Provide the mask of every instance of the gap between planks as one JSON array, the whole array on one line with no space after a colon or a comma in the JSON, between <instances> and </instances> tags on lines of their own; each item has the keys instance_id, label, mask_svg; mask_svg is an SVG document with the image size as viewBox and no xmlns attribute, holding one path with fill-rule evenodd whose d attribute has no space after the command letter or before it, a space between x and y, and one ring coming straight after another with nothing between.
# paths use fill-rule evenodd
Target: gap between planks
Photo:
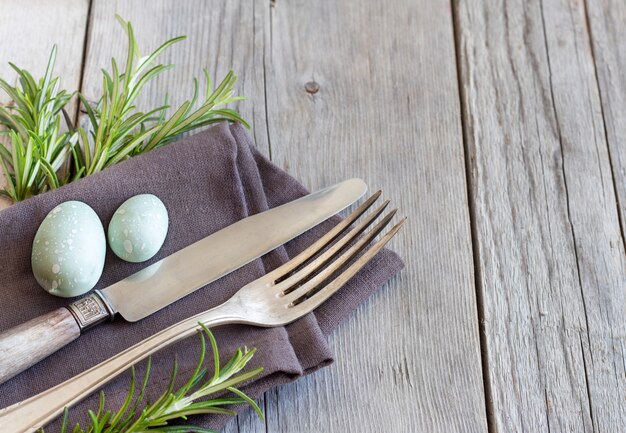
<instances>
[{"instance_id":1,"label":"gap between planks","mask_svg":"<svg viewBox=\"0 0 626 433\"><path fill-rule=\"evenodd\" d=\"M462 132L463 148L463 156L465 167L467 201L472 247L472 256L474 271L474 281L476 297L477 317L480 347L484 398L488 432L493 433L497 432L493 414L492 393L490 376L486 333L484 320L485 316L485 310L483 292L481 285L481 274L480 257L478 241L478 230L476 224L476 214L475 203L471 188L472 182L471 174L472 170L468 139L468 126L464 114L468 108L462 89L463 85L460 50L461 38L459 31L460 23L458 17L456 5L457 0L450 0L451 21L454 34L454 42L456 73L460 110L459 115Z\"/></svg>"}]
</instances>

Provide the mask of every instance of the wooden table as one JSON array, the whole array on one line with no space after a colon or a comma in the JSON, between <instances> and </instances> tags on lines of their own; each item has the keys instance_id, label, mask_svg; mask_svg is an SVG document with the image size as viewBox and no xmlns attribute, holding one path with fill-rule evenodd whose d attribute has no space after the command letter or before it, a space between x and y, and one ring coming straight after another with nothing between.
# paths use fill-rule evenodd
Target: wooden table
<instances>
[{"instance_id":1,"label":"wooden table","mask_svg":"<svg viewBox=\"0 0 626 433\"><path fill-rule=\"evenodd\" d=\"M226 432L533 432L626 431L626 268L624 229L626 214L626 4L619 0L517 0L484 2L420 0L264 1L140 1L70 0L44 1L1 0L0 75L13 78L5 62L9 60L42 74L52 43L59 43L58 71L65 87L95 97L101 85L100 70L113 54L122 59L126 44L114 13L132 21L145 51L169 37L186 33L190 39L167 53L163 59L178 65L149 89L150 103L160 102L166 87L174 99L191 94L191 77L206 67L219 78L231 67L240 75L236 90L250 99L236 106L250 123L257 144L273 161L314 189L353 176L363 177L373 189L382 188L411 220L392 246L406 259L406 270L360 308L330 339L338 360L332 367L266 394L262 402L267 418L263 424L249 410L227 426Z\"/></svg>"}]
</instances>

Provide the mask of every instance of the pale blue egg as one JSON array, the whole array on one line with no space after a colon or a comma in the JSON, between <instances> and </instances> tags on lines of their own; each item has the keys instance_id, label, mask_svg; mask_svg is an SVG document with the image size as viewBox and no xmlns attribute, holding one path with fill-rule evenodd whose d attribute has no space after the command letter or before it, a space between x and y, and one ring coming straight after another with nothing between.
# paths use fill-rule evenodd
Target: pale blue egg
<instances>
[{"instance_id":1,"label":"pale blue egg","mask_svg":"<svg viewBox=\"0 0 626 433\"><path fill-rule=\"evenodd\" d=\"M68 201L57 206L49 212L41 224L35 236L32 251L31 260L33 273L37 281L45 290L54 295L62 297L71 297L78 296L87 292L93 288L101 276L104 267L106 248L106 241L102 224L94 210L85 203L77 201Z\"/></svg>"},{"instance_id":2,"label":"pale blue egg","mask_svg":"<svg viewBox=\"0 0 626 433\"><path fill-rule=\"evenodd\" d=\"M126 200L116 211L111 219L108 229L108 237L109 245L114 253L121 259L135 263L146 261L154 256L162 246L167 234L169 221L166 207L159 198L151 194L140 194Z\"/></svg>"}]
</instances>

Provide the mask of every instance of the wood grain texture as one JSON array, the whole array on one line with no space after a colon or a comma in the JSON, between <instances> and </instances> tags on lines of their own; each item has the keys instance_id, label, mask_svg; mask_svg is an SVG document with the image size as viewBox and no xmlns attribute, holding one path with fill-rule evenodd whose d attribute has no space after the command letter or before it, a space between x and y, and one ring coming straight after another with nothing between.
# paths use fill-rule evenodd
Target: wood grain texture
<instances>
[{"instance_id":1,"label":"wood grain texture","mask_svg":"<svg viewBox=\"0 0 626 433\"><path fill-rule=\"evenodd\" d=\"M392 5L376 1L309 2L280 0L271 4L269 39L265 59L269 137L273 160L313 189L353 176L363 177L373 189L382 188L385 196L409 218L405 231L391 242L406 262L406 270L351 316L331 338L337 363L309 377L268 393L268 432L364 431L413 432L486 432L486 424L463 155L451 11L447 2L419 1L396 1Z\"/></svg>"},{"instance_id":2,"label":"wood grain texture","mask_svg":"<svg viewBox=\"0 0 626 433\"><path fill-rule=\"evenodd\" d=\"M51 50L54 44L58 44L57 60L54 73L61 78L61 86L71 91L78 90L81 74L83 50L89 4L89 0L64 0L60 1L34 0L26 3L19 0L0 0L0 8L2 12L2 24L0 28L0 67L0 76L12 84L17 84L17 74L8 66L9 61L29 71L38 79L44 74ZM6 94L0 90L0 104L7 104L11 102ZM6 186L4 175L0 167L0 187ZM0 209L8 206L9 202L0 197ZM76 106L73 102L69 111L74 114Z\"/></svg>"},{"instance_id":3,"label":"wood grain texture","mask_svg":"<svg viewBox=\"0 0 626 433\"><path fill-rule=\"evenodd\" d=\"M605 128L613 171L614 182L617 194L622 227L622 236L624 236L626 220L626 42L626 3L619 0L593 0L587 2L587 12L597 77L600 93Z\"/></svg>"},{"instance_id":4,"label":"wood grain texture","mask_svg":"<svg viewBox=\"0 0 626 433\"><path fill-rule=\"evenodd\" d=\"M44 0L29 1L27 5L19 0L0 0L2 11L2 26L0 26L0 37L3 42L0 46L0 76L13 84L17 84L17 74L8 66L9 61L29 71L37 78L43 76L53 44L58 44L57 60L54 75L61 76L61 86L71 91L78 89L81 73L82 56L89 4L89 0L70 0L51 2ZM4 104L11 102L3 92L0 96L0 102Z\"/></svg>"},{"instance_id":5,"label":"wood grain texture","mask_svg":"<svg viewBox=\"0 0 626 433\"><path fill-rule=\"evenodd\" d=\"M0 367L0 383L3 383L17 374L25 370L76 339L80 334L80 329L73 315L65 308L58 309L0 333L0 359L4 360Z\"/></svg>"},{"instance_id":6,"label":"wood grain texture","mask_svg":"<svg viewBox=\"0 0 626 433\"><path fill-rule=\"evenodd\" d=\"M624 244L620 232L612 176L583 2L579 1L516 1L480 3L454 2L464 118L479 268L479 287L482 298L491 421L494 431L572 432L587 431L621 431L626 423L626 387L624 342L626 317Z\"/></svg>"}]
</instances>

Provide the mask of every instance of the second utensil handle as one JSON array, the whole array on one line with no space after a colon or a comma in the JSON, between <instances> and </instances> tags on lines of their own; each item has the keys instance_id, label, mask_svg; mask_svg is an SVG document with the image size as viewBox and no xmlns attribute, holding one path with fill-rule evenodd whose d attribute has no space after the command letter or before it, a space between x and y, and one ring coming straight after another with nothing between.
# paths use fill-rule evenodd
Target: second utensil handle
<instances>
[{"instance_id":1,"label":"second utensil handle","mask_svg":"<svg viewBox=\"0 0 626 433\"><path fill-rule=\"evenodd\" d=\"M71 312L66 308L61 308L0 333L0 383L4 382L48 356L77 338L80 334L80 327Z\"/></svg>"}]
</instances>

